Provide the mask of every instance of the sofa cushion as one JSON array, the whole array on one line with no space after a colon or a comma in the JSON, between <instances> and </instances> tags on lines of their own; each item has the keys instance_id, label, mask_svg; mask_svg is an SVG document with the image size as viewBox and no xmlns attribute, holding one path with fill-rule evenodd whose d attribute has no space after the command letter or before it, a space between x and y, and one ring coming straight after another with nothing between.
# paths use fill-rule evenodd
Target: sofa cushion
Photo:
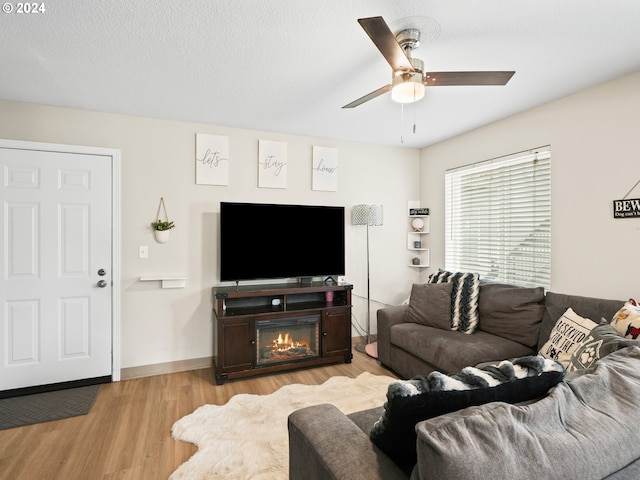
<instances>
[{"instance_id":1,"label":"sofa cushion","mask_svg":"<svg viewBox=\"0 0 640 480\"><path fill-rule=\"evenodd\" d=\"M540 287L534 288L527 288L497 283L489 283L480 285L479 306L479 329L523 344L534 349L537 345L540 326L544 313L544 288Z\"/></svg>"},{"instance_id":2,"label":"sofa cushion","mask_svg":"<svg viewBox=\"0 0 640 480\"><path fill-rule=\"evenodd\" d=\"M624 303L623 301L573 295L550 292L546 292L545 299L545 311L539 337L537 350L539 350L549 338L550 331L555 325L559 317L570 307L580 316L596 320L602 318L611 319Z\"/></svg>"},{"instance_id":3,"label":"sofa cushion","mask_svg":"<svg viewBox=\"0 0 640 480\"><path fill-rule=\"evenodd\" d=\"M592 329L588 336L572 354L567 368L567 372L589 368L595 365L596 362L607 355L624 347L636 344L640 346L640 343L625 339L619 332L604 320L604 322Z\"/></svg>"},{"instance_id":4,"label":"sofa cushion","mask_svg":"<svg viewBox=\"0 0 640 480\"><path fill-rule=\"evenodd\" d=\"M390 344L429 364L446 373L455 373L466 366L475 365L485 362L498 362L505 359L535 354L535 350L516 342L481 331L471 335L466 335L458 331L449 331L412 323L402 323L391 327L389 333Z\"/></svg>"},{"instance_id":5,"label":"sofa cushion","mask_svg":"<svg viewBox=\"0 0 640 480\"><path fill-rule=\"evenodd\" d=\"M637 423L633 420L637 415L640 392L640 346L620 349L600 360L593 369L584 370L556 386L545 398L527 405L513 405L502 403L492 403L437 417L417 424L418 474L423 478L539 480L543 478L602 479L622 469L640 457L640 443Z\"/></svg>"},{"instance_id":6,"label":"sofa cushion","mask_svg":"<svg viewBox=\"0 0 640 480\"><path fill-rule=\"evenodd\" d=\"M415 425L420 421L473 405L479 405L494 401L521 402L542 396L553 386L562 380L564 373L563 367L558 363L539 356L528 356L481 368L468 367L453 375L448 376L439 372L433 372L427 376L419 376L407 381L397 381L390 384L388 389L384 412L372 428L370 435L373 442L401 466L412 465L416 462L416 442Z\"/></svg>"},{"instance_id":7,"label":"sofa cushion","mask_svg":"<svg viewBox=\"0 0 640 480\"><path fill-rule=\"evenodd\" d=\"M577 314L569 307L557 321L554 327L551 331L548 341L540 349L539 354L547 358L559 361L567 369L573 353L588 336L591 330L598 325L590 319L584 318Z\"/></svg>"},{"instance_id":8,"label":"sofa cushion","mask_svg":"<svg viewBox=\"0 0 640 480\"><path fill-rule=\"evenodd\" d=\"M453 284L451 296L451 314L452 328L468 334L474 333L477 328L479 320L478 310L479 290L479 275L476 273L450 272L440 269L429 277L429 283L443 283L450 282Z\"/></svg>"},{"instance_id":9,"label":"sofa cushion","mask_svg":"<svg viewBox=\"0 0 640 480\"><path fill-rule=\"evenodd\" d=\"M626 338L637 339L640 335L640 307L635 299L629 299L613 317L611 324L618 332Z\"/></svg>"},{"instance_id":10,"label":"sofa cushion","mask_svg":"<svg viewBox=\"0 0 640 480\"><path fill-rule=\"evenodd\" d=\"M451 314L451 295L453 283L427 283L425 284L414 284L412 287L407 316L407 321L417 323L447 330L452 329Z\"/></svg>"}]
</instances>

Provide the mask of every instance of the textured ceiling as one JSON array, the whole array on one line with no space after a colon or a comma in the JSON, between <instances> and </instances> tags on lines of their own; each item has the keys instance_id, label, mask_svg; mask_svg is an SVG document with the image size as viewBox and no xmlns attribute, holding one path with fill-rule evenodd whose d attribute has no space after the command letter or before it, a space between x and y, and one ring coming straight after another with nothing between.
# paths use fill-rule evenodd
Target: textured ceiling
<instances>
[{"instance_id":1,"label":"textured ceiling","mask_svg":"<svg viewBox=\"0 0 640 480\"><path fill-rule=\"evenodd\" d=\"M640 0L324 0L320 2L293 0L159 0L142 2L57 0L44 3L46 12L34 14L0 13L0 99L41 103L69 107L382 144L421 147L640 69ZM357 18L382 15L394 32L410 26L422 29L423 42L413 55L423 60L428 71L465 70L516 70L516 74L506 87L430 87L422 101L404 108L404 124L401 106L391 101L388 94L349 111L340 107L390 82L390 68L358 23Z\"/></svg>"}]
</instances>

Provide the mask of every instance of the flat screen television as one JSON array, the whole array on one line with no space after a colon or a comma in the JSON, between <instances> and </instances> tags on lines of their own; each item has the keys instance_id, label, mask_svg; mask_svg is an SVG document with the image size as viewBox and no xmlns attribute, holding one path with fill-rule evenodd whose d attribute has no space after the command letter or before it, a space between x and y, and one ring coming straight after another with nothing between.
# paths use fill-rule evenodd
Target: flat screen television
<instances>
[{"instance_id":1,"label":"flat screen television","mask_svg":"<svg viewBox=\"0 0 640 480\"><path fill-rule=\"evenodd\" d=\"M220 202L220 281L239 281L265 279L303 278L345 275L345 207L332 206L296 205Z\"/></svg>"}]
</instances>

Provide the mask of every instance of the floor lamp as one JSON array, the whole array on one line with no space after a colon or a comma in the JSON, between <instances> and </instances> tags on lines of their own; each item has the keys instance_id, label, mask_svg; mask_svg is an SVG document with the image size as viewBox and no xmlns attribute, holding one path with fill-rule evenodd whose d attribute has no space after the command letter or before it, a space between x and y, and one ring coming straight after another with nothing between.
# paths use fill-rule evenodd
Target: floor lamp
<instances>
[{"instance_id":1,"label":"floor lamp","mask_svg":"<svg viewBox=\"0 0 640 480\"><path fill-rule=\"evenodd\" d=\"M370 272L369 263L370 259L369 252L369 226L379 226L383 224L383 206L374 204L364 204L360 205L356 205L352 207L352 225L366 225L366 245L367 267L367 308L366 331L366 340L365 347L357 346L358 351L363 351L366 346L370 344L370 322L371 318L370 279Z\"/></svg>"}]
</instances>

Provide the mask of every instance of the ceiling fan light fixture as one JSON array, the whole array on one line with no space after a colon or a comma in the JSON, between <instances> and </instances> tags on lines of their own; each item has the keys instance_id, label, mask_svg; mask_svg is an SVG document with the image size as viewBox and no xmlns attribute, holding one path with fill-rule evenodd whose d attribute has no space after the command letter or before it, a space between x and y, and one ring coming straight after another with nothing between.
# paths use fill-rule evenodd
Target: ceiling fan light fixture
<instances>
[{"instance_id":1,"label":"ceiling fan light fixture","mask_svg":"<svg viewBox=\"0 0 640 480\"><path fill-rule=\"evenodd\" d=\"M411 74L407 74L399 76L394 76L392 82L391 96L392 100L398 103L412 103L421 100L425 94L425 86L422 81L422 74L418 72Z\"/></svg>"}]
</instances>

